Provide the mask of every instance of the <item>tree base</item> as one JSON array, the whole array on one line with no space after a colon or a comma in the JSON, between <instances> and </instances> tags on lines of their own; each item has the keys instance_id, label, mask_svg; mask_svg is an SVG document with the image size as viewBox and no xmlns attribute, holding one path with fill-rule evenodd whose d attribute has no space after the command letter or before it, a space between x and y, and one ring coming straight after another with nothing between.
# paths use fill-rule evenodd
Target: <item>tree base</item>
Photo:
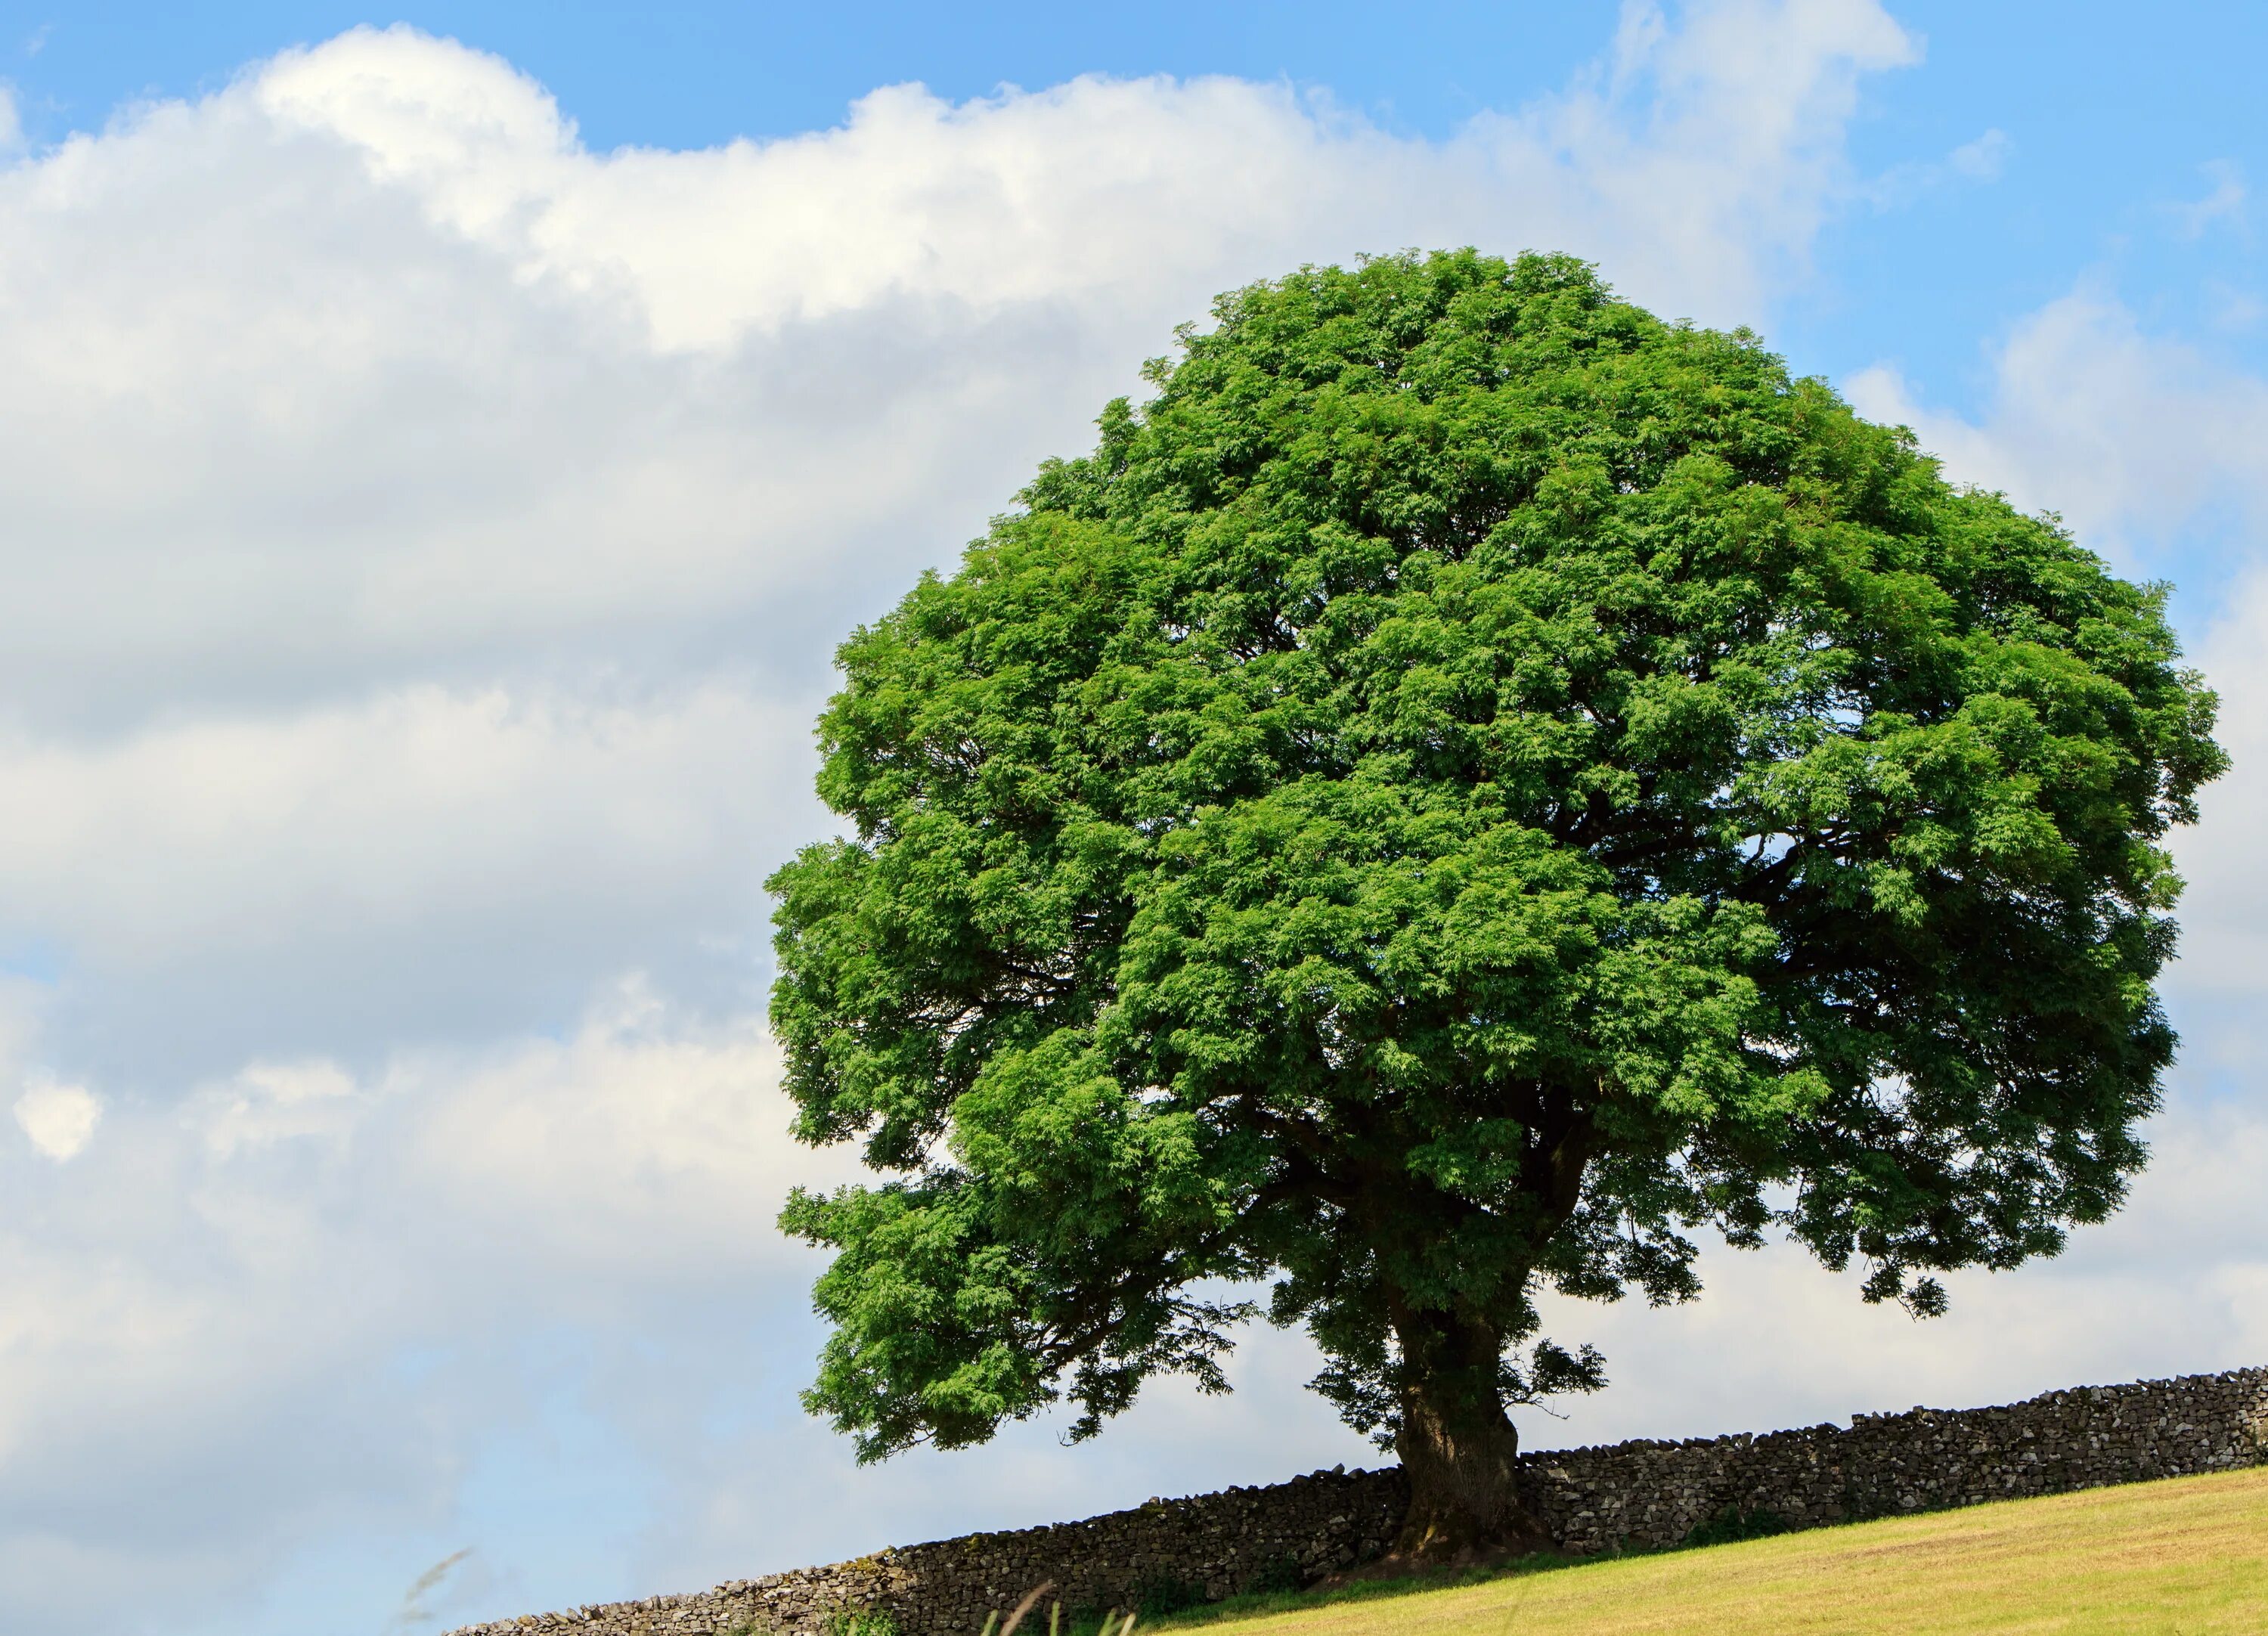
<instances>
[{"instance_id":1,"label":"tree base","mask_svg":"<svg viewBox=\"0 0 2268 1636\"><path fill-rule=\"evenodd\" d=\"M1404 1562L1462 1566L1486 1559L1492 1562L1553 1551L1557 1542L1536 1522L1524 1514L1485 1528L1472 1522L1465 1514L1448 1517L1407 1520L1388 1555Z\"/></svg>"}]
</instances>

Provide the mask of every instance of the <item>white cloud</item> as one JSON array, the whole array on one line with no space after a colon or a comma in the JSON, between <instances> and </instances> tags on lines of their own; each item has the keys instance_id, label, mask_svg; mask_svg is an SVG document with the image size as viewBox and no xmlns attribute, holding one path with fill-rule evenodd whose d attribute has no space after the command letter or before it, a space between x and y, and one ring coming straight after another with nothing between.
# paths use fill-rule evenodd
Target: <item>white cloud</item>
<instances>
[{"instance_id":1,"label":"white cloud","mask_svg":"<svg viewBox=\"0 0 2268 1636\"><path fill-rule=\"evenodd\" d=\"M188 1102L189 1120L214 1157L225 1160L240 1147L269 1146L285 1139L342 1135L350 1128L356 1089L354 1080L335 1063L318 1059L291 1063L253 1062L225 1083L202 1089Z\"/></svg>"},{"instance_id":2,"label":"white cloud","mask_svg":"<svg viewBox=\"0 0 2268 1636\"><path fill-rule=\"evenodd\" d=\"M1416 243L1568 248L1601 258L1632 292L1712 321L1747 321L1799 274L1812 236L1852 187L1842 144L1861 74L1911 59L1912 45L1872 0L1747 1L1668 28L1641 8L1594 77L1440 144L1400 139L1280 87L1227 79L1095 79L953 105L912 85L875 91L831 131L699 151L587 151L545 92L497 59L403 29L360 31L275 60L202 102L154 104L0 174L1 477L23 555L18 596L0 610L0 697L52 719L120 720L218 696L260 704L410 674L491 674L500 664L698 664L721 652L813 645L782 605L818 596L847 615L976 531L1043 454L1077 446L1094 409L1218 290L1299 264ZM874 576L846 606L847 562Z\"/></svg>"},{"instance_id":3,"label":"white cloud","mask_svg":"<svg viewBox=\"0 0 2268 1636\"><path fill-rule=\"evenodd\" d=\"M566 690L543 684L453 689L423 683L279 712L161 716L119 736L81 737L0 731L0 802L17 816L11 846L0 850L0 926L66 952L63 979L43 1005L50 1046L93 1052L104 1075L219 1075L249 1058L339 1053L360 1065L400 1039L465 1037L563 1021L599 975L624 961L649 962L677 988L722 1005L746 1003L749 952L762 944L764 873L828 821L808 791L809 696L766 699L741 675L660 689Z\"/></svg>"},{"instance_id":4,"label":"white cloud","mask_svg":"<svg viewBox=\"0 0 2268 1636\"><path fill-rule=\"evenodd\" d=\"M2199 645L2195 660L2223 701L2218 737L2232 756L2232 770L2200 799L2201 823L2179 839L2176 855L2189 884L2183 905L2182 958L2175 976L2182 991L2205 999L2235 1003L2237 1014L2218 1016L2214 1032L2191 1047L2240 1059L2213 1064L2257 1083L2256 1067L2268 1038L2257 1026L2256 1006L2268 997L2268 875L2261 868L2256 838L2268 827L2268 571L2254 567L2238 583Z\"/></svg>"},{"instance_id":5,"label":"white cloud","mask_svg":"<svg viewBox=\"0 0 2268 1636\"><path fill-rule=\"evenodd\" d=\"M1859 410L1874 419L1912 426L1923 447L1941 458L1949 476L2003 491L2025 510L2057 510L2094 545L2129 562L2178 545L2214 505L2234 505L2255 522L2268 520L2268 489L2254 455L2268 429L2268 382L2238 370L2186 342L2147 332L2123 301L2090 282L2023 318L1992 354L1989 398L1975 419L1927 407L1893 366L1878 365L1851 378L1843 388Z\"/></svg>"},{"instance_id":6,"label":"white cloud","mask_svg":"<svg viewBox=\"0 0 2268 1636\"><path fill-rule=\"evenodd\" d=\"M2005 131L1992 127L1976 138L1952 150L1946 161L1952 172L1971 181L1988 181L1999 179L2014 148L2013 141Z\"/></svg>"},{"instance_id":7,"label":"white cloud","mask_svg":"<svg viewBox=\"0 0 2268 1636\"><path fill-rule=\"evenodd\" d=\"M2206 287L2211 306L2213 326L2232 335L2246 335L2258 331L2268 318L2268 303L2253 292L2217 280L2209 282Z\"/></svg>"},{"instance_id":8,"label":"white cloud","mask_svg":"<svg viewBox=\"0 0 2268 1636\"><path fill-rule=\"evenodd\" d=\"M76 1158L91 1142L102 1112L101 1102L87 1088L42 1079L31 1081L12 1106L16 1121L39 1153L59 1163Z\"/></svg>"},{"instance_id":9,"label":"white cloud","mask_svg":"<svg viewBox=\"0 0 2268 1636\"><path fill-rule=\"evenodd\" d=\"M62 935L88 956L115 966L201 960L335 935L364 940L405 924L497 913L572 878L585 910L608 895L651 893L689 874L712 891L727 854L779 821L770 812L808 729L808 712L770 704L726 679L656 696L613 700L498 686L461 691L423 684L278 715L216 714L156 720L115 739L16 735L0 741L0 799L18 815L12 845L0 859L0 911L11 923ZM789 801L794 821L813 822L805 802Z\"/></svg>"},{"instance_id":10,"label":"white cloud","mask_svg":"<svg viewBox=\"0 0 2268 1636\"><path fill-rule=\"evenodd\" d=\"M1907 207L1924 196L1953 184L1988 184L1998 181L2015 144L2007 134L1995 127L1947 152L1940 159L1898 163L1867 181L1862 192L1877 210L1888 211Z\"/></svg>"},{"instance_id":11,"label":"white cloud","mask_svg":"<svg viewBox=\"0 0 2268 1636\"><path fill-rule=\"evenodd\" d=\"M1986 184L1999 180L2017 144L2004 129L1990 129L1939 158L1898 164L1867 182L1867 199L1880 211L1894 211L1951 184Z\"/></svg>"},{"instance_id":12,"label":"white cloud","mask_svg":"<svg viewBox=\"0 0 2268 1636\"><path fill-rule=\"evenodd\" d=\"M2168 207L2182 238L2196 240L2217 224L2227 223L2241 228L2245 220L2249 193L2242 166L2233 160L2224 158L2209 161L2202 168L2212 187L2203 197Z\"/></svg>"},{"instance_id":13,"label":"white cloud","mask_svg":"<svg viewBox=\"0 0 2268 1636\"><path fill-rule=\"evenodd\" d=\"M773 1224L791 1181L850 1180L858 1168L849 1153L811 1154L786 1140L787 1102L777 1092L779 1058L768 1033L754 1017L692 1030L641 980L615 984L566 1041L521 1043L469 1059L453 1054L412 1056L394 1066L383 1093L421 1108L411 1159L424 1183L466 1217L508 1232L549 1269L641 1281L669 1277L680 1261L708 1279L721 1264L761 1269L796 1260Z\"/></svg>"},{"instance_id":14,"label":"white cloud","mask_svg":"<svg viewBox=\"0 0 2268 1636\"><path fill-rule=\"evenodd\" d=\"M954 106L912 85L871 92L836 130L690 153L635 150L592 155L541 88L500 63L404 29L363 30L270 64L244 93L276 126L347 144L375 178L412 195L431 219L507 255L523 280L629 299L664 350L719 346L789 322L857 311L910 294L985 313L1036 302L1154 301L1239 262L1271 271L1291 256L1440 241L1454 222L1529 245L1605 253L1641 285L1675 274L1683 298L1740 305L1783 276L1771 262L1803 248L1843 181L1841 144L1861 73L1915 61L1915 45L1873 0L1745 1L1697 10L1686 27L1671 30L1653 6L1631 6L1600 77L1513 115L1484 117L1445 148L1395 139L1282 87L1219 77L1123 81L1094 77Z\"/></svg>"},{"instance_id":15,"label":"white cloud","mask_svg":"<svg viewBox=\"0 0 2268 1636\"><path fill-rule=\"evenodd\" d=\"M255 1063L192 1095L179 1112L151 1102L114 1108L90 1148L93 1100L74 1087L34 1087L17 1113L45 1153L77 1157L68 1185L24 1164L0 1167L9 1212L0 1244L0 1625L69 1630L105 1596L235 1595L246 1552L263 1566L347 1517L372 1533L448 1526L453 1486L484 1438L523 1421L526 1338L577 1327L634 1402L704 1378L687 1347L712 1339L699 1315L729 1307L796 1308L813 1259L771 1228L790 1175L822 1183L846 1167L792 1149L773 1047L755 1021L708 1024L668 1007L634 979L609 986L563 1038L521 1037L460 1050L407 1050L360 1080L330 1062ZM26 1578L34 1560L78 1570L70 1581Z\"/></svg>"}]
</instances>

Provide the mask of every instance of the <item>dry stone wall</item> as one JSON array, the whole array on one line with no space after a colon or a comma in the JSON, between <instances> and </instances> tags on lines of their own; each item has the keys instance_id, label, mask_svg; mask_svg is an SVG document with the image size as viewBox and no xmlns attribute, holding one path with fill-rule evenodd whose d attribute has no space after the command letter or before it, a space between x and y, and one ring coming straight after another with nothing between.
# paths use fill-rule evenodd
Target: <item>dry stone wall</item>
<instances>
[{"instance_id":1,"label":"dry stone wall","mask_svg":"<svg viewBox=\"0 0 2268 1636\"><path fill-rule=\"evenodd\" d=\"M2005 1407L1855 1416L1852 1425L1673 1442L1648 1441L1525 1455L1535 1504L1564 1549L1576 1554L1673 1545L1720 1519L1799 1527L2268 1463L2268 1368L2116 1386L2072 1389ZM1007 1607L1043 1580L1070 1609L1221 1597L1247 1589L1300 1584L1381 1553L1392 1539L1408 1500L1400 1470L1318 1472L1282 1484L1168 1500L1079 1522L892 1549L851 1562L724 1584L705 1592L575 1609L465 1627L453 1636L519 1636L528 1631L589 1632L589 1636L727 1636L742 1631L824 1636L850 1614L887 1614L902 1636L976 1636L988 1610Z\"/></svg>"},{"instance_id":2,"label":"dry stone wall","mask_svg":"<svg viewBox=\"0 0 2268 1636\"><path fill-rule=\"evenodd\" d=\"M2005 1407L1853 1416L1853 1425L1675 1442L1645 1441L1531 1455L1524 1459L1539 1510L1563 1549L1575 1554L1677 1544L1699 1526L1735 1513L1796 1528L2268 1463L2268 1368L2124 1385L2066 1389Z\"/></svg>"}]
</instances>

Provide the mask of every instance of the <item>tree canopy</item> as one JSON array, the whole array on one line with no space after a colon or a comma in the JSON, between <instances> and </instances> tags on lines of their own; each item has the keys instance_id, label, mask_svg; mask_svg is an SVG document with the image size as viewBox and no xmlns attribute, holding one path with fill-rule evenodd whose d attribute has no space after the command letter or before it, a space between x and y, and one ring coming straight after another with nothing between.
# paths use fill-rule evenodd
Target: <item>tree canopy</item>
<instances>
[{"instance_id":1,"label":"tree canopy","mask_svg":"<svg viewBox=\"0 0 2268 1636\"><path fill-rule=\"evenodd\" d=\"M1331 1361L1318 1384L1354 1423L1397 1441L1435 1537L1513 1529L1504 1404L1600 1379L1596 1354L1536 1341L1538 1290L1675 1302L1697 1292L1696 1232L1754 1246L1776 1230L1834 1269L1862 1265L1864 1298L1937 1310L1946 1269L2016 1266L2118 1205L2176 1043L2152 988L2175 940L2167 834L2220 769L2212 696L2180 662L2160 587L2122 581L2051 519L1948 483L1905 431L1870 424L1755 338L1657 320L1571 258L1462 252L1316 269L1231 293L1147 375L1154 397L1107 407L1091 456L1049 463L950 577L929 576L839 652L844 684L822 717L821 794L853 828L779 870L775 1021L804 1141L860 1140L880 1185L792 1198L783 1226L836 1252L815 1293L834 1330L808 1401L876 1457L921 1441L961 1447L1067 1396L1086 1435L1166 1372L1209 1387L1260 1283L1270 1318L1307 1326Z\"/></svg>"}]
</instances>

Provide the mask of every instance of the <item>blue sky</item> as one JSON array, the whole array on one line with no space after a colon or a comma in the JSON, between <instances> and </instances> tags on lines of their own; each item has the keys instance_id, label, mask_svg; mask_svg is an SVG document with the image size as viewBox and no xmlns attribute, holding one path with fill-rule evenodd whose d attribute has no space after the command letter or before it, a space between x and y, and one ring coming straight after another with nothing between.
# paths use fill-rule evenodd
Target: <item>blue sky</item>
<instances>
[{"instance_id":1,"label":"blue sky","mask_svg":"<svg viewBox=\"0 0 2268 1636\"><path fill-rule=\"evenodd\" d=\"M1907 4L1865 0L1697 0L1691 4L1013 8L438 7L396 16L324 5L0 10L0 1629L242 1636L397 1631L703 1583L977 1526L1009 1526L1371 1456L1300 1386L1314 1361L1297 1338L1256 1335L1222 1403L1160 1390L1097 1444L1062 1449L1056 1424L865 1472L794 1404L819 1338L805 1302L813 1261L770 1227L784 1186L845 1173L788 1143L763 1010L765 873L820 829L808 733L837 637L959 547L1217 291L1300 263L1418 243L1572 248L1656 309L1761 332L1869 413L1910 423L1954 475L2056 511L2128 573L2175 578L2184 637L2223 695L2237 766L2179 852L2194 883L2168 999L2187 1043L2133 1205L2053 1264L1957 1283L1952 1316L1917 1327L1789 1254L1716 1257L1693 1308L1558 1314L1554 1330L1603 1345L1616 1384L1535 1442L1697 1433L2259 1361L2268 1355L2268 1109L2257 1087L2268 885L2250 839L2268 815L2268 285L2252 189L2268 166L2252 77L2268 41L2258 8ZM406 1588L464 1551L422 1603Z\"/></svg>"}]
</instances>

